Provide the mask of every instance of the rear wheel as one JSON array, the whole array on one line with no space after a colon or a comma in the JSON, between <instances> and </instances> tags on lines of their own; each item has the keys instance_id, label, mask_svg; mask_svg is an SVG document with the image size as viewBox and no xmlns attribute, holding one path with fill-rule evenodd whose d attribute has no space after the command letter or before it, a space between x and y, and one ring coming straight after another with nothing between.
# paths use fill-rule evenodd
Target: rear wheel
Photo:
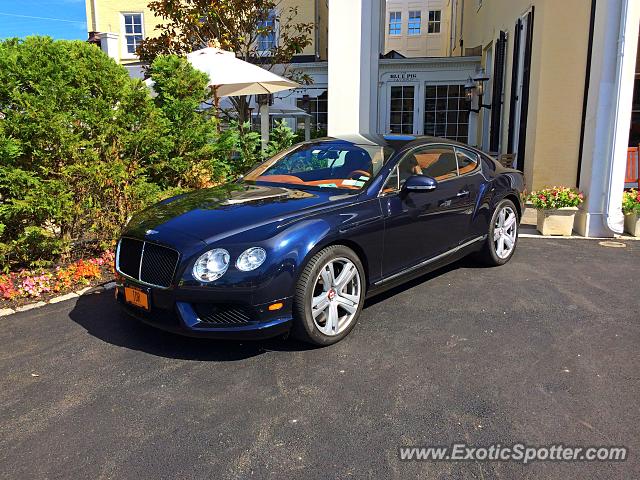
<instances>
[{"instance_id":1,"label":"rear wheel","mask_svg":"<svg viewBox=\"0 0 640 480\"><path fill-rule=\"evenodd\" d=\"M482 251L478 255L479 259L484 263L490 266L497 266L505 264L510 260L514 253L516 248L518 237L518 216L516 208L514 204L511 200L505 199L500 202L496 208L489 226L488 236Z\"/></svg>"},{"instance_id":2,"label":"rear wheel","mask_svg":"<svg viewBox=\"0 0 640 480\"><path fill-rule=\"evenodd\" d=\"M345 337L354 327L364 304L365 282L364 269L357 255L350 249L343 245L329 246L313 256L304 269L298 281L294 299L294 324L293 333L296 338L309 343L322 346L333 344Z\"/></svg>"}]
</instances>

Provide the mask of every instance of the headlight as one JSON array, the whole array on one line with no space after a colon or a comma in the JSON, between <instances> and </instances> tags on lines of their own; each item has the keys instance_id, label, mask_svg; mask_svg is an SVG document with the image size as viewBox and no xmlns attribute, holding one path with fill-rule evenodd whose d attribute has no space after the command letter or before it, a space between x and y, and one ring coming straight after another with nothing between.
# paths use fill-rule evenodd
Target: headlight
<instances>
[{"instance_id":1,"label":"headlight","mask_svg":"<svg viewBox=\"0 0 640 480\"><path fill-rule=\"evenodd\" d=\"M202 282L212 282L223 276L227 270L230 259L229 251L222 249L215 249L205 253L197 259L193 268L193 276L198 280Z\"/></svg>"},{"instance_id":2,"label":"headlight","mask_svg":"<svg viewBox=\"0 0 640 480\"><path fill-rule=\"evenodd\" d=\"M240 270L245 272L254 270L264 263L266 259L266 252L263 248L257 247L253 247L248 249L240 255L236 262L236 267Z\"/></svg>"}]
</instances>

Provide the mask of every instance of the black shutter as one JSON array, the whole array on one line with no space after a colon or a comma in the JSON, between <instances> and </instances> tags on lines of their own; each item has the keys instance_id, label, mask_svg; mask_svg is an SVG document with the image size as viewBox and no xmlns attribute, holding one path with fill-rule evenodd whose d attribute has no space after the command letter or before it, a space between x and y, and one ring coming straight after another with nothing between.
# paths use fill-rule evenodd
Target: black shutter
<instances>
[{"instance_id":1,"label":"black shutter","mask_svg":"<svg viewBox=\"0 0 640 480\"><path fill-rule=\"evenodd\" d=\"M514 39L514 44L512 68L511 88L510 97L509 123L508 138L507 153L511 154L515 151L514 138L514 127L516 115L516 103L518 99L518 86L519 64L519 55L522 26L522 22L519 18L515 26Z\"/></svg>"},{"instance_id":2,"label":"black shutter","mask_svg":"<svg viewBox=\"0 0 640 480\"><path fill-rule=\"evenodd\" d=\"M527 30L524 57L522 98L521 103L520 121L517 154L517 165L520 170L524 170L527 125L528 115L529 93L533 38L534 14L534 6L527 16Z\"/></svg>"},{"instance_id":3,"label":"black shutter","mask_svg":"<svg viewBox=\"0 0 640 480\"><path fill-rule=\"evenodd\" d=\"M502 101L504 81L504 74L506 50L506 33L501 30L495 49L495 58L493 70L493 84L491 113L490 136L490 152L498 152L499 149L500 135L502 127Z\"/></svg>"}]
</instances>

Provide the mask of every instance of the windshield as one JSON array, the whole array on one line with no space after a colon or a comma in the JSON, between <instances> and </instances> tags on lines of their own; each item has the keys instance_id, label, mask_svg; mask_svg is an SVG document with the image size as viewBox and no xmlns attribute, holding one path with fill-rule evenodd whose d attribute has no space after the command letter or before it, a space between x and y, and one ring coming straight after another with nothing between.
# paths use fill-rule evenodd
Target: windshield
<instances>
[{"instance_id":1,"label":"windshield","mask_svg":"<svg viewBox=\"0 0 640 480\"><path fill-rule=\"evenodd\" d=\"M301 144L270 159L246 175L244 179L248 183L263 182L279 184L285 184L292 187L298 186L352 190L361 190L373 179L393 153L391 149L373 145L359 145L344 141L326 142L320 142Z\"/></svg>"}]
</instances>

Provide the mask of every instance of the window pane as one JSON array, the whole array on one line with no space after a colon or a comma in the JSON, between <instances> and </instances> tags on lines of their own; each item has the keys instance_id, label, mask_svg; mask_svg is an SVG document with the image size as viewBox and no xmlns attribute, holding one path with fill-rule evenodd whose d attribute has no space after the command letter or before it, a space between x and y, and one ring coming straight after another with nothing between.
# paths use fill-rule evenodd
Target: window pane
<instances>
[{"instance_id":1,"label":"window pane","mask_svg":"<svg viewBox=\"0 0 640 480\"><path fill-rule=\"evenodd\" d=\"M409 11L408 34L411 35L419 35L421 32L421 11Z\"/></svg>"},{"instance_id":2,"label":"window pane","mask_svg":"<svg viewBox=\"0 0 640 480\"><path fill-rule=\"evenodd\" d=\"M457 164L456 157L452 149L448 148L432 148L415 155L420 165L423 174L434 178L439 181L445 180L449 178L453 178L457 176Z\"/></svg>"},{"instance_id":3,"label":"window pane","mask_svg":"<svg viewBox=\"0 0 640 480\"><path fill-rule=\"evenodd\" d=\"M390 12L389 29L389 35L400 35L402 27L402 17L401 12Z\"/></svg>"},{"instance_id":4,"label":"window pane","mask_svg":"<svg viewBox=\"0 0 640 480\"><path fill-rule=\"evenodd\" d=\"M419 149L407 155L400 163L398 169L399 180L401 186L411 175L424 175L432 177L439 181L445 180L449 178L455 178L458 174L458 168L455 154L452 148L444 147L427 146Z\"/></svg>"},{"instance_id":5,"label":"window pane","mask_svg":"<svg viewBox=\"0 0 640 480\"><path fill-rule=\"evenodd\" d=\"M463 142L468 142L466 137L468 130L468 113L467 106L464 100L464 90L461 85L457 84L448 85L428 86L425 89L425 101L424 132L428 135L434 135L454 140L458 140L463 137Z\"/></svg>"},{"instance_id":6,"label":"window pane","mask_svg":"<svg viewBox=\"0 0 640 480\"><path fill-rule=\"evenodd\" d=\"M474 171L478 163L478 159L477 154L470 151L460 149L456 149L457 158L459 171L460 175Z\"/></svg>"},{"instance_id":7,"label":"window pane","mask_svg":"<svg viewBox=\"0 0 640 480\"><path fill-rule=\"evenodd\" d=\"M415 91L415 87L411 86L393 86L390 90L390 103L389 130L393 133L405 133L412 134L414 130L414 121L413 121L415 105L414 99Z\"/></svg>"}]
</instances>

